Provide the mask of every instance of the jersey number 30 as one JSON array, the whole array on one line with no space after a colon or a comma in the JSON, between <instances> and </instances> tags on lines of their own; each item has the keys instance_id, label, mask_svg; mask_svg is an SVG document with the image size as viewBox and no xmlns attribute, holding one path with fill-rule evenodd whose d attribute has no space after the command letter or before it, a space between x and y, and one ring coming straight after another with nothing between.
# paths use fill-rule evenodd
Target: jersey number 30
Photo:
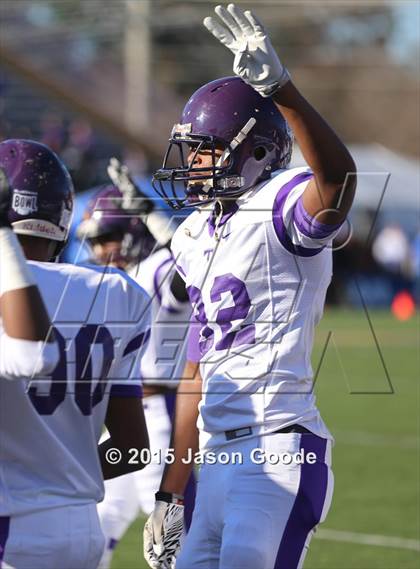
<instances>
[{"instance_id":1,"label":"jersey number 30","mask_svg":"<svg viewBox=\"0 0 420 569\"><path fill-rule=\"evenodd\" d=\"M114 341L109 331L106 327L94 324L88 324L79 330L74 339L75 359L75 375L74 390L75 402L83 415L90 415L94 406L98 404L103 398L105 389L105 381L114 357ZM55 369L51 375L49 394L39 394L39 386L32 385L27 391L32 403L40 415L51 415L65 399L68 386L67 356L65 339L55 327L54 332L58 343L60 354L60 359ZM91 348L93 344L101 345L103 352L103 362L99 380L92 392L92 373Z\"/></svg>"}]
</instances>

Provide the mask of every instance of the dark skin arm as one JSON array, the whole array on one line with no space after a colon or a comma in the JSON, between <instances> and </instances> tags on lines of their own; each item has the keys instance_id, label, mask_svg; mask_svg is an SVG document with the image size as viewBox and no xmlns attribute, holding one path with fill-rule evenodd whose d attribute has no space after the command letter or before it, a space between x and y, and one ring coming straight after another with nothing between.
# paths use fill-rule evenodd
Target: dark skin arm
<instances>
[{"instance_id":1,"label":"dark skin arm","mask_svg":"<svg viewBox=\"0 0 420 569\"><path fill-rule=\"evenodd\" d=\"M314 178L309 183L303 195L303 204L306 210L310 215L315 216L317 221L328 224L338 224L344 220L352 204L356 186L356 166L347 148L328 124L301 94L290 80L273 95L272 99L292 129L305 160L314 173Z\"/></svg>"},{"instance_id":2,"label":"dark skin arm","mask_svg":"<svg viewBox=\"0 0 420 569\"><path fill-rule=\"evenodd\" d=\"M181 276L176 271L171 283L171 291L175 298L180 302L185 302L189 301L188 292L187 294L185 283Z\"/></svg>"},{"instance_id":3,"label":"dark skin arm","mask_svg":"<svg viewBox=\"0 0 420 569\"><path fill-rule=\"evenodd\" d=\"M129 449L136 449L140 452L143 449L149 449L149 441L142 401L140 398L132 397L112 397L109 401L105 424L110 434L110 438L99 445L98 448L104 481L131 472L137 471L143 469L145 465L141 463L138 456L134 457L136 464L128 464L129 459L133 457L132 453L129 454ZM118 464L112 464L106 460L106 451L112 448L118 449L122 453L122 458Z\"/></svg>"},{"instance_id":4,"label":"dark skin arm","mask_svg":"<svg viewBox=\"0 0 420 569\"><path fill-rule=\"evenodd\" d=\"M37 286L32 286L24 288L8 291L1 296L0 301L0 312L4 329L7 335L11 337L25 340L54 342L54 337L50 320L40 293Z\"/></svg>"},{"instance_id":5,"label":"dark skin arm","mask_svg":"<svg viewBox=\"0 0 420 569\"><path fill-rule=\"evenodd\" d=\"M184 370L182 379L178 388L176 403L175 421L173 427L170 446L174 449L175 460L173 464L166 464L161 484L160 490L168 493L183 494L193 467L191 461L186 464L182 463L181 459L188 456L188 449L192 449L193 454L198 451L198 431L196 424L199 412L198 405L202 397L202 382L197 362L187 361Z\"/></svg>"}]
</instances>

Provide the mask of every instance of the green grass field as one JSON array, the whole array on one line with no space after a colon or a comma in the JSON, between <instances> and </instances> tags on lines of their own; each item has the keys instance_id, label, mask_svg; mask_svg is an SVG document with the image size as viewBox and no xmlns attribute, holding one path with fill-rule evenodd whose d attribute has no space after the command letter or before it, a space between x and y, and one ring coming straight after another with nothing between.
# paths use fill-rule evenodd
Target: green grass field
<instances>
[{"instance_id":1,"label":"green grass field","mask_svg":"<svg viewBox=\"0 0 420 569\"><path fill-rule=\"evenodd\" d=\"M418 321L399 322L385 312L370 312L373 335L367 318L363 312L329 310L318 328L313 358L314 371L319 368L316 385L318 404L329 427L336 439L333 455L335 490L332 507L319 535L314 538L305 564L305 569L398 569L420 567L419 539L420 530L419 413L420 409L418 330ZM147 567L142 555L139 535L144 520L140 519L135 522L119 545L114 556L113 569L142 569Z\"/></svg>"}]
</instances>

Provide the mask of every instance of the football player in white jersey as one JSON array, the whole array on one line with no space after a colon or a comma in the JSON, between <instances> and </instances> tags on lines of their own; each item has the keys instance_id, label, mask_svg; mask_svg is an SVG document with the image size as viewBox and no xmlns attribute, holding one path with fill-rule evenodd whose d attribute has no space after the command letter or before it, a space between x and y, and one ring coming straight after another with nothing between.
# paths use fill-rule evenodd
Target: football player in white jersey
<instances>
[{"instance_id":1,"label":"football player in white jersey","mask_svg":"<svg viewBox=\"0 0 420 569\"><path fill-rule=\"evenodd\" d=\"M139 215L138 203L131 208L124 200L124 195L116 185L107 185L98 189L88 204L77 233L79 238L90 246L93 261L99 264L111 264L124 270L144 288L151 298L152 323L150 340L141 362L141 372L144 395L143 403L150 441L150 463L144 471L130 474L105 482L105 499L97 506L102 528L106 537L106 545L99 569L108 569L116 546L130 525L141 513L149 515L153 511L155 494L159 488L167 450L170 446L171 422L176 390L184 367L191 308L183 281L178 276L169 247L159 245ZM113 168L112 177L121 188L134 184L125 167L113 160L109 169ZM189 528L194 500L194 481L192 476L187 486L185 516L186 527ZM149 211L154 204L144 196L142 200L142 208ZM132 187L133 192L138 196L142 195L138 188ZM170 219L165 215L166 225Z\"/></svg>"},{"instance_id":2,"label":"football player in white jersey","mask_svg":"<svg viewBox=\"0 0 420 569\"><path fill-rule=\"evenodd\" d=\"M194 204L197 208L178 229L172 241L172 250L201 327L198 339L202 390L197 394L200 378L180 384L177 406L190 411L176 417L174 431L175 463L166 468L154 511L145 527L145 557L153 569L170 567L177 552L178 522L183 507L178 502L193 462L190 453L198 448L196 421L198 417L199 443L204 463L201 469L192 526L175 564L178 569L293 569L302 566L313 530L328 512L332 496L331 437L316 408L310 359L314 329L322 314L326 291L331 277L331 241L348 214L355 190L355 165L348 151L330 127L297 90L275 52L265 30L252 13L232 5L215 7L216 17L205 18L204 25L234 53L234 76L216 80L195 91L184 109L181 124L174 126L163 166L154 176L154 188L176 208ZM288 169L292 142L286 120L292 129L309 168ZM183 161L174 168L174 153Z\"/></svg>"},{"instance_id":3,"label":"football player in white jersey","mask_svg":"<svg viewBox=\"0 0 420 569\"><path fill-rule=\"evenodd\" d=\"M10 182L12 197L7 217L22 246L50 317L59 351L58 364L41 376L30 371L11 381L0 378L0 556L6 565L21 569L94 569L98 565L105 543L95 504L103 498L103 480L142 468L143 463L129 464L129 449L148 449L148 438L141 401L140 358L150 330L149 298L143 289L123 273L115 269L52 263L67 239L73 209L73 188L69 174L60 159L43 144L25 140L8 140L0 144L0 167ZM104 422L110 433L110 440L97 447ZM30 355L25 348L19 357L25 363Z\"/></svg>"},{"instance_id":4,"label":"football player in white jersey","mask_svg":"<svg viewBox=\"0 0 420 569\"><path fill-rule=\"evenodd\" d=\"M51 323L33 274L26 260L18 240L11 227L9 216L11 201L11 189L4 171L0 168L0 378L14 379L29 376L46 374L52 371L57 364L59 355L58 346L51 328ZM26 358L22 358L22 353L26 353Z\"/></svg>"}]
</instances>

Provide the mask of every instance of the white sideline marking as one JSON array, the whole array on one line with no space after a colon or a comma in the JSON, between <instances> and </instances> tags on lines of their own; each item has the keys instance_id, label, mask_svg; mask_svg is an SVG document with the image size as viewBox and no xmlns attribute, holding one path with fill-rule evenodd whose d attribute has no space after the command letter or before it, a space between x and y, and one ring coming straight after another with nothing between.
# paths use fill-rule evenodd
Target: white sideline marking
<instances>
[{"instance_id":1,"label":"white sideline marking","mask_svg":"<svg viewBox=\"0 0 420 569\"><path fill-rule=\"evenodd\" d=\"M387 447L391 447L403 449L419 449L420 445L420 439L414 436L400 436L393 434L386 435L382 434L357 431L336 430L332 432L338 444L346 444L360 446Z\"/></svg>"},{"instance_id":2,"label":"white sideline marking","mask_svg":"<svg viewBox=\"0 0 420 569\"><path fill-rule=\"evenodd\" d=\"M338 530L324 529L320 528L315 533L315 537L320 539L332 541L344 542L367 545L373 546L386 547L411 550L420 551L420 541L390 536L368 534Z\"/></svg>"}]
</instances>

